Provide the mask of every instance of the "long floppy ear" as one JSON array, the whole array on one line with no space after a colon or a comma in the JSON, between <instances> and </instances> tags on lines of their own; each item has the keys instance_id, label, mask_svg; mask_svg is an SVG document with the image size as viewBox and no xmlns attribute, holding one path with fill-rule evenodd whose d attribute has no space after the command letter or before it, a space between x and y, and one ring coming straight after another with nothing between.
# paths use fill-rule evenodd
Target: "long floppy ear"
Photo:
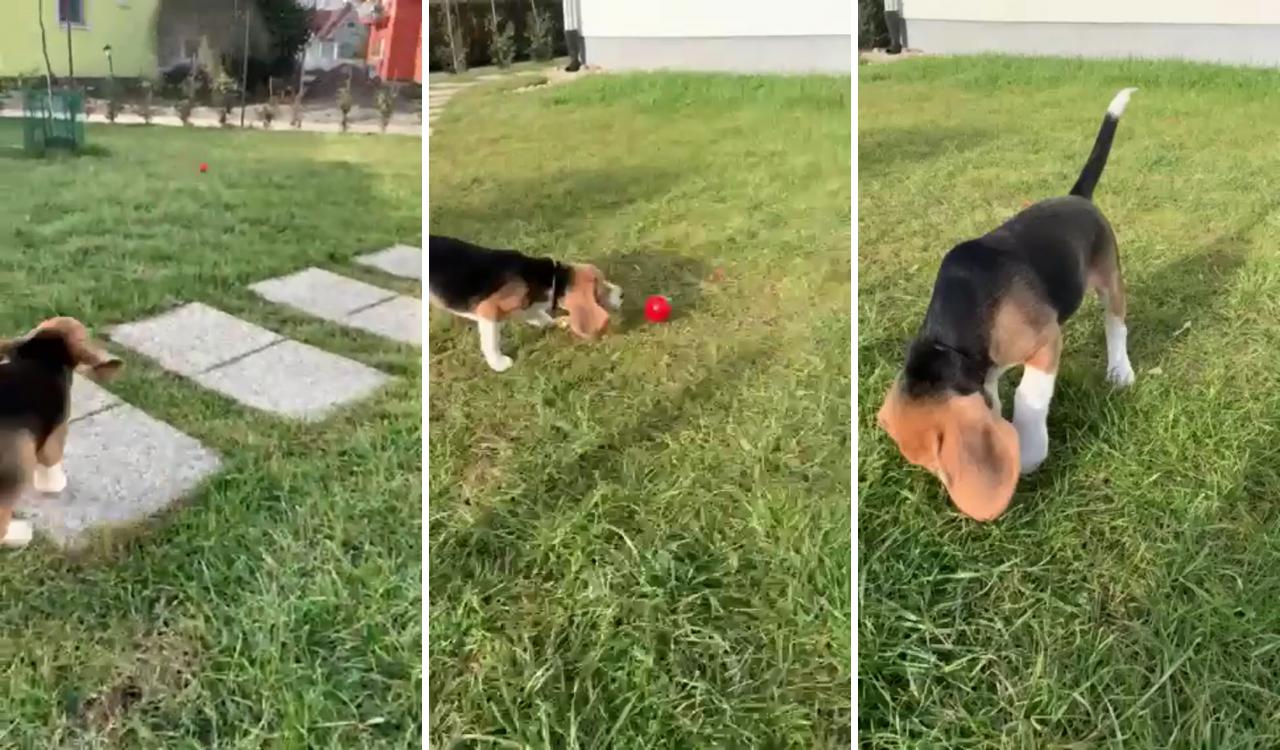
<instances>
[{"instance_id":1,"label":"long floppy ear","mask_svg":"<svg viewBox=\"0 0 1280 750\"><path fill-rule=\"evenodd\" d=\"M599 303L597 295L597 285L601 275L595 267L588 265L575 265L572 279L569 288L563 296L561 304L569 313L569 324L574 333L583 338L594 338L604 331L609 321L609 314Z\"/></svg>"},{"instance_id":2,"label":"long floppy ear","mask_svg":"<svg viewBox=\"0 0 1280 750\"><path fill-rule=\"evenodd\" d=\"M77 319L64 317L45 320L36 330L55 330L62 338L73 360L79 369L96 381L105 382L115 377L123 367L123 361L111 355L104 349L90 339L87 329Z\"/></svg>"},{"instance_id":3,"label":"long floppy ear","mask_svg":"<svg viewBox=\"0 0 1280 750\"><path fill-rule=\"evenodd\" d=\"M941 437L939 460L942 479L955 506L964 514L978 521L989 521L998 518L1010 504L1019 476L1019 452L1017 432L1008 421L992 413L979 393L951 399Z\"/></svg>"}]
</instances>

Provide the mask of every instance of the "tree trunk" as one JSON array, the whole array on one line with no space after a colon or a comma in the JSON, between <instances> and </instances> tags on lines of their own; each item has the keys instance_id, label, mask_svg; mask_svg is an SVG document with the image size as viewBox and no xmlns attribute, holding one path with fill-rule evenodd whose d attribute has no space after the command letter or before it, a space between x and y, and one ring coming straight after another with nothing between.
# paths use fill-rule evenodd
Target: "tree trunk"
<instances>
[{"instance_id":1,"label":"tree trunk","mask_svg":"<svg viewBox=\"0 0 1280 750\"><path fill-rule=\"evenodd\" d=\"M51 99L52 89L53 73L48 51L47 43L46 30L44 22L44 7L43 0L37 0L38 16L43 56L46 67L46 80L47 88Z\"/></svg>"},{"instance_id":2,"label":"tree trunk","mask_svg":"<svg viewBox=\"0 0 1280 750\"><path fill-rule=\"evenodd\" d=\"M456 73L461 70L461 62L459 58L459 46L458 31L455 27L451 10L451 5L450 0L443 0L446 22L446 31L447 39L453 63L453 71Z\"/></svg>"}]
</instances>

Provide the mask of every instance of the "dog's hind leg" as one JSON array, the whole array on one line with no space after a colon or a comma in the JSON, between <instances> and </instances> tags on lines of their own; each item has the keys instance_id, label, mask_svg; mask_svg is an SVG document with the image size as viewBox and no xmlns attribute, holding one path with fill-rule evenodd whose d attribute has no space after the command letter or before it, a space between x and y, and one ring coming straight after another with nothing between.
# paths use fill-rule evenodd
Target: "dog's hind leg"
<instances>
[{"instance_id":1,"label":"dog's hind leg","mask_svg":"<svg viewBox=\"0 0 1280 750\"><path fill-rule=\"evenodd\" d=\"M1134 383L1135 375L1128 355L1127 342L1127 325L1126 321L1127 307L1126 292L1119 265L1118 257L1113 238L1108 247L1091 270L1091 283L1097 289L1100 301L1104 309L1104 324L1107 348L1107 380L1120 388Z\"/></svg>"}]
</instances>

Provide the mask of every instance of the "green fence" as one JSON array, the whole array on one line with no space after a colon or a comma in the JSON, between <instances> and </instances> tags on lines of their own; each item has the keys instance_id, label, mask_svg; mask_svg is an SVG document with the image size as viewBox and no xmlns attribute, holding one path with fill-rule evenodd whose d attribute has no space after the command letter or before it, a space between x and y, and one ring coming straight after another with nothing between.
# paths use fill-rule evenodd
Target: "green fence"
<instances>
[{"instance_id":1,"label":"green fence","mask_svg":"<svg viewBox=\"0 0 1280 750\"><path fill-rule=\"evenodd\" d=\"M84 100L81 92L32 88L23 93L23 147L26 154L38 156L45 154L49 149L61 149L76 152L85 146L84 109Z\"/></svg>"}]
</instances>

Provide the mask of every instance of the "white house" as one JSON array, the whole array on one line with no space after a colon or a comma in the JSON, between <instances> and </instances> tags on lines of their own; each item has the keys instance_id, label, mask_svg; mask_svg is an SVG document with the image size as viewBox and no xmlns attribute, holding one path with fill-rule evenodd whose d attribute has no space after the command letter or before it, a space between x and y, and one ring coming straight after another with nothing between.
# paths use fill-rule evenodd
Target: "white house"
<instances>
[{"instance_id":1,"label":"white house","mask_svg":"<svg viewBox=\"0 0 1280 750\"><path fill-rule=\"evenodd\" d=\"M782 3L769 0L578 0L586 63L612 70L639 69L672 69L761 73L852 72L853 0L791 0Z\"/></svg>"},{"instance_id":2,"label":"white house","mask_svg":"<svg viewBox=\"0 0 1280 750\"><path fill-rule=\"evenodd\" d=\"M303 68L308 71L329 70L343 64L363 65L369 29L358 20L356 8L350 2L325 1L317 1L312 16L312 33L304 52Z\"/></svg>"},{"instance_id":3,"label":"white house","mask_svg":"<svg viewBox=\"0 0 1280 750\"><path fill-rule=\"evenodd\" d=\"M956 54L988 52L1104 58L1178 58L1198 61L1256 65L1280 65L1280 0L1046 0L902 0L909 46L926 52Z\"/></svg>"}]
</instances>

